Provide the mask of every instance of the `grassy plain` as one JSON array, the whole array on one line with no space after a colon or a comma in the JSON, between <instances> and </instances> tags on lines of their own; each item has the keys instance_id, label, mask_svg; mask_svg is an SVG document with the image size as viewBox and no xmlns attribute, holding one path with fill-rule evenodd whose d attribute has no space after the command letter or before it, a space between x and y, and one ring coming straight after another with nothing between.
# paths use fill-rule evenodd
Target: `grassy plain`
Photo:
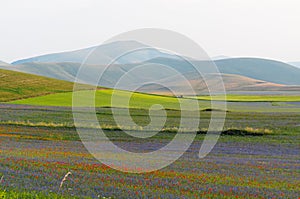
<instances>
[{"instance_id":1,"label":"grassy plain","mask_svg":"<svg viewBox=\"0 0 300 199\"><path fill-rule=\"evenodd\" d=\"M230 102L300 102L300 96L290 95L291 96L281 95L238 95L228 94L230 95L226 95L225 99ZM224 98L224 96L220 96L217 95L213 96L200 96L196 99L205 100L223 100Z\"/></svg>"},{"instance_id":2,"label":"grassy plain","mask_svg":"<svg viewBox=\"0 0 300 199\"><path fill-rule=\"evenodd\" d=\"M139 93L134 93L126 91L107 89L103 90L99 90L95 91L95 107L109 107L113 106L125 108L134 108L147 109L155 104L160 104L167 109L180 109L179 100L183 100L188 101L194 99L179 99L175 97L172 97L155 95ZM67 93L62 93L43 96L21 100L13 101L9 103L18 104L28 105L49 106L65 106L69 107L72 106L72 100L73 92L65 92ZM94 91L80 91L76 94L81 97L80 106L84 107L86 106L90 106L90 104L86 97L94 93ZM115 104L112 104L111 99L113 95L115 98ZM202 104L209 106L209 102L202 102L198 101ZM131 99L129 105L126 100L126 99Z\"/></svg>"},{"instance_id":3,"label":"grassy plain","mask_svg":"<svg viewBox=\"0 0 300 199\"><path fill-rule=\"evenodd\" d=\"M94 94L94 91L79 91L75 94L80 97L79 105L82 106L111 107L127 108L148 109L155 104L161 104L165 109L180 110L180 104L192 104L187 108L193 110L195 106L193 104L197 103L199 107L199 110L206 110L212 107L210 100L209 102L210 97L202 97L199 100L187 98L180 98L139 93L134 93L126 91L107 89L103 90L97 90L95 93L95 103L88 101L86 97ZM290 96L292 100L288 101L289 96L271 96L237 96L229 95L229 98L225 108L223 102L218 102L219 96L214 103L215 109L225 110L239 112L300 112L300 104L298 104L299 96ZM72 100L73 92L66 92L64 93L59 93L25 99L10 101L11 104L45 106L57 106L72 107ZM115 101L112 105L111 98L113 94ZM130 98L129 102L125 100Z\"/></svg>"}]
</instances>

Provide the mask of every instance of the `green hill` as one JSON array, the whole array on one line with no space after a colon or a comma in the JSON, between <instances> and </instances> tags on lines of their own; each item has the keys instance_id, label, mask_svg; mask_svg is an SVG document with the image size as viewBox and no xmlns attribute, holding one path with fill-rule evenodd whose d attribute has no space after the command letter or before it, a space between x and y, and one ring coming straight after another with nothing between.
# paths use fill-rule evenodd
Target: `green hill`
<instances>
[{"instance_id":1,"label":"green hill","mask_svg":"<svg viewBox=\"0 0 300 199\"><path fill-rule=\"evenodd\" d=\"M5 102L14 100L27 98L45 95L47 94L51 94L72 91L73 89L73 83L60 80L53 79L34 75L18 72L0 69L0 102Z\"/></svg>"}]
</instances>

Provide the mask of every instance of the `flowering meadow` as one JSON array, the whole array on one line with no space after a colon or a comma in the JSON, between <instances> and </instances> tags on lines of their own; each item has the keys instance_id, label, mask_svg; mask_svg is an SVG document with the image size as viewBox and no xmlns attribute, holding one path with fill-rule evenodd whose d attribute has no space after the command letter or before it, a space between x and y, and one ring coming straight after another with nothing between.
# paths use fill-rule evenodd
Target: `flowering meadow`
<instances>
[{"instance_id":1,"label":"flowering meadow","mask_svg":"<svg viewBox=\"0 0 300 199\"><path fill-rule=\"evenodd\" d=\"M197 157L204 135L199 135L184 156L166 168L145 174L133 174L116 171L104 165L90 155L76 135L75 129L68 127L43 126L6 124L0 124L0 198L300 198L299 181L300 177L299 144L299 127L297 127L297 114L294 120L289 119L278 121L286 126L281 129L274 130L274 134L263 136L235 136L223 135L214 149L207 157L201 159ZM128 142L120 138L116 139L115 143L127 148L134 148L141 147L146 150L154 149L168 143L167 139L161 137L142 143L135 141ZM256 115L256 117L252 117L253 127L268 126L269 116ZM229 115L229 122L241 121L246 119L240 115ZM52 112L46 111L44 119L55 113L57 117L63 118L66 113ZM41 116L43 110L36 110L26 116L27 118ZM16 120L14 110L2 110L10 114L9 120ZM284 118L288 116L281 113L272 118ZM265 118L264 124L260 124L259 119ZM117 132L108 130L108 134ZM294 126L292 130L286 125Z\"/></svg>"},{"instance_id":2,"label":"flowering meadow","mask_svg":"<svg viewBox=\"0 0 300 199\"><path fill-rule=\"evenodd\" d=\"M70 196L88 196L94 198L100 197L131 198L221 198L295 198L299 196L299 168L298 149L285 146L278 149L276 146L260 144L250 145L231 143L223 143L217 146L213 153L204 159L198 159L196 153L200 143L195 143L184 157L165 169L146 174L129 174L118 172L103 165L90 156L79 141L59 141L23 140L6 137L1 138L1 173L2 177L1 188L6 189L33 190L48 193L59 193ZM71 174L60 190L59 186L64 175L70 170Z\"/></svg>"}]
</instances>

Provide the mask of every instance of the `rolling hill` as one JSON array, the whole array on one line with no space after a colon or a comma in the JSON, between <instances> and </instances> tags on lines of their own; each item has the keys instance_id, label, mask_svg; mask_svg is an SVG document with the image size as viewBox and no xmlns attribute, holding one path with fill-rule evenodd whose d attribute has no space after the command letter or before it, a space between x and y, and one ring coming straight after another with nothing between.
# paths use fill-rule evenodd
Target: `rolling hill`
<instances>
[{"instance_id":1,"label":"rolling hill","mask_svg":"<svg viewBox=\"0 0 300 199\"><path fill-rule=\"evenodd\" d=\"M300 62L289 62L289 64L294 66L300 68Z\"/></svg>"},{"instance_id":2,"label":"rolling hill","mask_svg":"<svg viewBox=\"0 0 300 199\"><path fill-rule=\"evenodd\" d=\"M139 85L144 84L144 86L138 90L142 92L161 94L170 94L170 91L166 87L177 91L185 95L190 93L186 93L185 82L181 82L177 76L169 77L167 73L165 74L158 70L151 70L148 72L149 78L154 77L159 78L159 82L166 86L162 87L156 84L149 84L145 83L150 80L133 74L129 78L131 84L121 85L118 89L127 90L132 90ZM300 86L287 85L283 84L272 83L243 76L234 74L221 74L225 87L227 91L300 91ZM74 81L80 65L76 63L29 63L23 65L13 66L14 70L18 70L42 76L69 81ZM114 82L126 71L130 69L116 65L114 71L104 75L101 82L101 86L108 87L112 87ZM203 78L193 73L186 72L185 75L192 85L196 88L199 94L207 93L207 88ZM88 84L93 82L89 81L97 77L97 72L101 66L87 66L90 73L87 73L81 80ZM216 78L221 75L215 74L207 74L206 77L210 85L215 84Z\"/></svg>"},{"instance_id":3,"label":"rolling hill","mask_svg":"<svg viewBox=\"0 0 300 199\"><path fill-rule=\"evenodd\" d=\"M229 56L221 55L217 56L215 56L211 58L213 61L218 60L227 59L231 58Z\"/></svg>"},{"instance_id":4,"label":"rolling hill","mask_svg":"<svg viewBox=\"0 0 300 199\"><path fill-rule=\"evenodd\" d=\"M80 64L78 63L67 63L69 62L61 63L42 63L34 62L32 63L25 63L21 65L0 65L0 69L10 70L15 71L32 74L62 80L69 81L73 82L75 80L76 74L79 68L80 68Z\"/></svg>"},{"instance_id":5,"label":"rolling hill","mask_svg":"<svg viewBox=\"0 0 300 199\"><path fill-rule=\"evenodd\" d=\"M218 67L221 73L235 74L244 76L256 79L280 84L293 85L300 85L300 69L285 63L277 61L264 59L254 58L233 58L229 59L219 60L215 61L215 63Z\"/></svg>"},{"instance_id":6,"label":"rolling hill","mask_svg":"<svg viewBox=\"0 0 300 199\"><path fill-rule=\"evenodd\" d=\"M189 80L193 87L198 89L196 91L202 95L205 95L209 93L207 85L218 85L217 80L219 80L220 75L223 81L226 91L300 91L300 86L295 86L279 84L254 79L238 75L230 74L206 74L206 82L200 77L194 77L191 75ZM169 89L171 89L181 92L181 94L186 95L190 95L186 91L185 82L178 81L178 77L174 76L173 78L169 78L160 82L166 85L170 85L168 90L167 88L156 84L149 84L142 87L139 91L147 93L151 93L167 95L171 94Z\"/></svg>"},{"instance_id":7,"label":"rolling hill","mask_svg":"<svg viewBox=\"0 0 300 199\"><path fill-rule=\"evenodd\" d=\"M0 65L9 65L9 64L0 60Z\"/></svg>"},{"instance_id":8,"label":"rolling hill","mask_svg":"<svg viewBox=\"0 0 300 199\"><path fill-rule=\"evenodd\" d=\"M257 58L232 58L228 59L215 60L214 62L221 73L228 74L234 74L251 78L264 81L280 84L291 85L300 85L300 69L285 63L272 60L263 59ZM161 64L169 66L178 70L182 73L186 73L191 72L191 68L187 62L180 60L171 59L167 58L155 58L147 62ZM206 71L205 65L208 64L204 61L194 61L195 64L202 67L202 71Z\"/></svg>"},{"instance_id":9,"label":"rolling hill","mask_svg":"<svg viewBox=\"0 0 300 199\"><path fill-rule=\"evenodd\" d=\"M146 50L138 51L120 58L112 65L102 78L98 86L112 87L122 75L127 74L128 81L119 87L119 89L126 90L131 90L139 85L145 85L141 90L149 92L160 93L165 93L166 89L147 82L158 81L173 89L179 90L184 94L183 82L180 82L176 76L172 75L165 71L161 70L160 65L168 66L182 74L197 88L199 93L206 89L203 80L189 63L174 56L154 49L149 49L148 46L135 41L119 41L95 47L74 51L44 55L14 62L13 65L3 64L0 63L0 68L43 76L52 78L74 82L83 60L90 52L96 49L96 61L93 60L85 65L85 71L79 80L87 84L92 84L92 80L97 78L98 74L104 71L107 63L114 57L133 48L146 48ZM228 91L287 91L294 90L299 91L300 79L300 69L285 63L272 60L253 58L224 58L215 60L214 62L220 72ZM191 62L197 65L208 79L209 82L214 82L217 76L215 71L211 70L212 62L204 61L194 60ZM127 72L142 64L148 67L142 73L128 74Z\"/></svg>"},{"instance_id":10,"label":"rolling hill","mask_svg":"<svg viewBox=\"0 0 300 199\"><path fill-rule=\"evenodd\" d=\"M9 102L15 104L39 105L46 106L72 106L73 83L35 75L0 69L0 102ZM126 97L133 95L130 107L133 108L148 108L155 104L163 104L166 108L175 109L179 108L178 100L189 100L187 99L180 99L172 97L152 95L139 93L135 93L117 90L99 88L96 92L96 106L101 107L107 107L111 106L111 98L113 91L117 98L117 107L128 107L126 101ZM82 107L87 104L83 94L82 103ZM84 91L77 91L82 94L86 93L93 92L93 91L86 90ZM203 102L200 104L209 106L209 102ZM84 90L89 87L84 86Z\"/></svg>"},{"instance_id":11,"label":"rolling hill","mask_svg":"<svg viewBox=\"0 0 300 199\"><path fill-rule=\"evenodd\" d=\"M50 106L72 106L72 99L73 83L39 76L12 71L0 69L0 102L8 102L11 104L27 105ZM162 104L165 108L172 109L178 109L179 105L178 102L182 100L189 102L195 99L189 99L163 96L138 93L134 93L128 106L125 97L131 96L132 92L117 90L114 91L110 89L100 89L96 91L96 98L95 105L98 107L107 107L112 106L110 99L113 92L114 92L117 98L117 104L114 104L114 107L148 108L155 104ZM263 86L280 87L284 87L284 86L261 81L254 80L236 75L231 75L223 74L224 82L232 88L241 87L251 87L251 85L258 83ZM201 109L206 110L206 108L210 107L210 102L205 98L204 98L198 102ZM210 82L215 80L214 76L220 74L211 74ZM83 97L81 105L84 106L88 103ZM243 84L239 83L235 86L230 84L236 84L241 81L243 78L243 83L247 82L247 84ZM237 102L242 96L231 96L237 98ZM237 107L230 105L230 111ZM262 98L256 98L252 101L262 100ZM89 91L78 91L80 93L91 92ZM299 97L295 95L295 100L299 100ZM270 101L270 98L266 98L265 101ZM279 100L286 100L281 97ZM180 81L176 83L180 86ZM249 97L244 98L249 100ZM242 109L246 111L249 109ZM289 97L288 100L292 100Z\"/></svg>"},{"instance_id":12,"label":"rolling hill","mask_svg":"<svg viewBox=\"0 0 300 199\"><path fill-rule=\"evenodd\" d=\"M97 54L97 60L93 63L88 64L104 64L109 63L113 57L118 56L133 49L143 49L123 56L115 62L119 64L123 64L141 62L157 57L168 57L172 58L174 56L158 51L159 50L149 48L149 46L143 44L136 41L118 41L110 43L101 45L83 49L73 51L56 53L39 56L26 59L19 60L12 63L14 65L36 62L34 63L52 63L63 62L82 63L88 54L92 52Z\"/></svg>"},{"instance_id":13,"label":"rolling hill","mask_svg":"<svg viewBox=\"0 0 300 199\"><path fill-rule=\"evenodd\" d=\"M4 102L18 99L22 99L49 94L65 92L72 91L73 89L73 83L60 80L53 79L34 75L0 69L0 102Z\"/></svg>"},{"instance_id":14,"label":"rolling hill","mask_svg":"<svg viewBox=\"0 0 300 199\"><path fill-rule=\"evenodd\" d=\"M299 86L294 85L300 85L300 80L296 77L300 77L300 69L281 63L275 62L274 69L271 71L273 61L269 61L252 59L250 61L247 59L242 59L246 64L252 60L262 63L268 62L269 65L265 66L259 65L254 65L253 68L251 66L245 67L234 64L231 63L236 61L234 60L224 60L216 61L219 69L222 73L222 77L227 91L300 91ZM183 82L179 82L176 76L172 77L160 70L152 70L160 64L168 65L177 70L193 83L198 88L198 92L201 93L206 89L202 78L191 71L191 67L184 62L179 60L162 58L157 58L143 63L150 67L147 72L148 76L136 75L132 74L128 76L131 84L127 84L120 87L118 89L127 90L131 90L137 85L146 84L140 91L155 93L166 93L166 90L156 85L146 85L152 80L158 80L166 86L176 90L184 92ZM25 63L22 65L0 65L0 68L33 74L72 82L75 81L77 73L80 67L80 63ZM137 66L139 64L127 64L125 65L113 65L109 72L104 75L99 86L112 87L114 82L121 76L131 69ZM89 81L96 78L100 71L104 70L105 66L103 65L86 65L86 73L80 80L88 84L93 82ZM216 74L209 74L207 71L211 85L216 78ZM259 73L260 66L262 71L270 70L270 72ZM206 65L202 63L198 65Z\"/></svg>"}]
</instances>

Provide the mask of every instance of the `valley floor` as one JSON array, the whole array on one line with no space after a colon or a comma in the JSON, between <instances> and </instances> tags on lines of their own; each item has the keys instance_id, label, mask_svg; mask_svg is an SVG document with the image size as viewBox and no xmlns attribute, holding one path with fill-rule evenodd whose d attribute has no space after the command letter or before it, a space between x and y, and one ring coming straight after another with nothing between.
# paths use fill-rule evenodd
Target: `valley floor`
<instances>
[{"instance_id":1,"label":"valley floor","mask_svg":"<svg viewBox=\"0 0 300 199\"><path fill-rule=\"evenodd\" d=\"M69 108L55 107L38 107L10 105L1 105L0 109L1 113L0 134L0 167L1 187L0 195L11 194L16 196L20 195L29 198L70 198L75 197L100 198L104 197L121 198L298 198L300 194L299 184L300 174L299 146L300 136L300 113L251 113L229 112L224 128L231 128L242 129L246 128L261 129L269 129L271 133L259 136L251 136L225 135L220 138L216 146L210 154L204 158L198 159L198 154L204 135L200 134L186 153L176 162L161 170L144 174L136 174L122 173L109 168L97 161L89 154L80 141L72 122L72 113ZM138 147L147 150L151 150L166 144L173 138L174 132L163 133L158 136L143 142L129 139L117 130L106 130L107 135L114 140L114 143L123 147L134 150ZM108 125L114 125L109 108L103 108L96 111L100 120ZM142 123L147 120L147 113L143 110L132 110L133 116L137 122ZM169 111L171 120L167 120L167 125L173 126L179 113L175 111ZM211 113L202 112L202 126L206 126ZM60 188L60 184L65 174L70 171L72 173Z\"/></svg>"}]
</instances>

